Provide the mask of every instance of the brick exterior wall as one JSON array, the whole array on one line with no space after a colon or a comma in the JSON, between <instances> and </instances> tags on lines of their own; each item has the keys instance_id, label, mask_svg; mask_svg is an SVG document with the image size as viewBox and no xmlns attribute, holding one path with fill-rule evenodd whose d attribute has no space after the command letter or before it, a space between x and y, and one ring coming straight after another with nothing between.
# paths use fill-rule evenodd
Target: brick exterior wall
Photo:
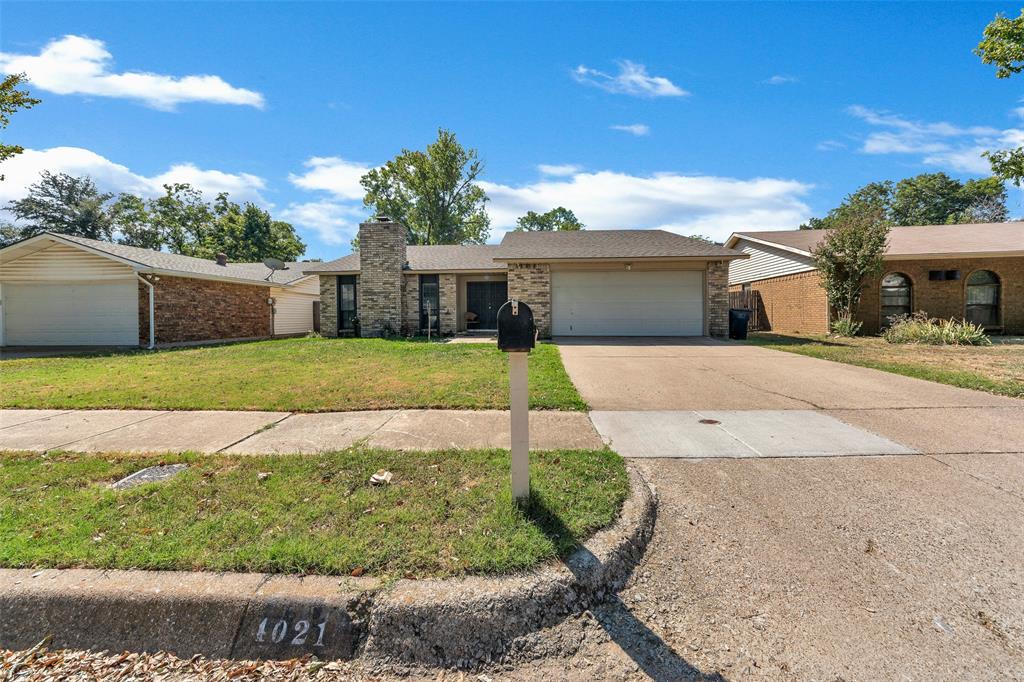
<instances>
[{"instance_id":1,"label":"brick exterior wall","mask_svg":"<svg viewBox=\"0 0 1024 682\"><path fill-rule=\"evenodd\" d=\"M272 333L272 310L268 303L269 287L161 275L158 281L154 282L155 340L157 344L229 339L270 337ZM149 288L140 282L138 286L139 337L141 345L149 345Z\"/></svg>"},{"instance_id":2,"label":"brick exterior wall","mask_svg":"<svg viewBox=\"0 0 1024 682\"><path fill-rule=\"evenodd\" d=\"M1003 331L1008 334L1024 334L1024 257L893 261L886 261L882 276L875 278L866 284L856 318L863 322L862 332L866 334L877 334L881 326L880 311L880 280L885 274L897 272L907 275L912 281L912 311L925 311L930 317L962 319L965 314L966 281L972 272L979 270L990 270L999 276L1001 284L1000 303ZM947 281L929 281L929 270L948 270L960 270L962 279Z\"/></svg>"},{"instance_id":3,"label":"brick exterior wall","mask_svg":"<svg viewBox=\"0 0 1024 682\"><path fill-rule=\"evenodd\" d=\"M359 234L360 277L357 292L357 305L362 337L379 337L388 325L397 334L402 330L402 298L403 268L406 262L406 228L399 223L374 221L361 224Z\"/></svg>"},{"instance_id":4,"label":"brick exterior wall","mask_svg":"<svg viewBox=\"0 0 1024 682\"><path fill-rule=\"evenodd\" d=\"M320 283L320 332L323 337L334 337L338 335L337 303L337 275L323 275L319 277Z\"/></svg>"},{"instance_id":5,"label":"brick exterior wall","mask_svg":"<svg viewBox=\"0 0 1024 682\"><path fill-rule=\"evenodd\" d=\"M705 306L707 318L707 332L710 336L723 337L728 336L728 312L729 308L728 293L728 283L729 261L708 261L706 268L705 284L706 288Z\"/></svg>"},{"instance_id":6,"label":"brick exterior wall","mask_svg":"<svg viewBox=\"0 0 1024 682\"><path fill-rule=\"evenodd\" d=\"M408 336L418 335L420 324L419 299L419 275L407 274L403 277L402 295L403 299L402 312L402 334Z\"/></svg>"},{"instance_id":7,"label":"brick exterior wall","mask_svg":"<svg viewBox=\"0 0 1024 682\"><path fill-rule=\"evenodd\" d=\"M755 317L760 323L760 330L781 333L802 333L823 334L829 331L828 307L825 290L820 285L820 277L817 271L810 271L750 282L751 289L755 294L755 303L758 307ZM739 290L740 286L732 289Z\"/></svg>"},{"instance_id":8,"label":"brick exterior wall","mask_svg":"<svg viewBox=\"0 0 1024 682\"><path fill-rule=\"evenodd\" d=\"M457 330L457 283L455 274L440 274L439 280L440 326L440 330L443 335L454 335Z\"/></svg>"},{"instance_id":9,"label":"brick exterior wall","mask_svg":"<svg viewBox=\"0 0 1024 682\"><path fill-rule=\"evenodd\" d=\"M551 285L550 266L545 264L508 263L508 295L510 299L515 299L528 303L533 313L540 337L545 338L551 338Z\"/></svg>"}]
</instances>

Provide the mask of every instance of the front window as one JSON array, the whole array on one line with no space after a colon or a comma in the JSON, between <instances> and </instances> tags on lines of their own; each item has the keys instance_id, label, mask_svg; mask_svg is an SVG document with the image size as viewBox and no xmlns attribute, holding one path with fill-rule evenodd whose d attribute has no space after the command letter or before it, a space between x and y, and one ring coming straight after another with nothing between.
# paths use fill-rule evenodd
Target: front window
<instances>
[{"instance_id":1,"label":"front window","mask_svg":"<svg viewBox=\"0 0 1024 682\"><path fill-rule=\"evenodd\" d=\"M969 322L986 327L1000 327L999 303L1001 283L999 278L995 273L985 270L980 270L971 274L966 283L965 314L965 319Z\"/></svg>"},{"instance_id":2,"label":"front window","mask_svg":"<svg viewBox=\"0 0 1024 682\"><path fill-rule=\"evenodd\" d=\"M357 305L356 276L339 276L337 281L338 299L338 327L339 335L356 333Z\"/></svg>"},{"instance_id":3,"label":"front window","mask_svg":"<svg viewBox=\"0 0 1024 682\"><path fill-rule=\"evenodd\" d=\"M881 284L881 307L882 327L890 325L891 318L903 315L909 315L912 310L912 284L909 277L901 273L890 273L883 278Z\"/></svg>"},{"instance_id":4,"label":"front window","mask_svg":"<svg viewBox=\"0 0 1024 682\"><path fill-rule=\"evenodd\" d=\"M440 329L439 298L439 275L420 275L420 331L425 331L429 328L433 329L435 333L439 333Z\"/></svg>"}]
</instances>

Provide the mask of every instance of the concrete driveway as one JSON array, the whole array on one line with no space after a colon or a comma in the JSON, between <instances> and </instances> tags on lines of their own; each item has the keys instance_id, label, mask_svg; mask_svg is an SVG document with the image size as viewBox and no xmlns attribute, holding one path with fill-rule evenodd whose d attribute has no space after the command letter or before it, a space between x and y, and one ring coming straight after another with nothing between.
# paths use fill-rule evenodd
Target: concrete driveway
<instances>
[{"instance_id":1,"label":"concrete driveway","mask_svg":"<svg viewBox=\"0 0 1024 682\"><path fill-rule=\"evenodd\" d=\"M590 417L605 440L627 457L763 457L934 453L1024 452L1024 401L739 343L709 339L666 339L578 338L557 340L567 372L593 411Z\"/></svg>"},{"instance_id":2,"label":"concrete driveway","mask_svg":"<svg viewBox=\"0 0 1024 682\"><path fill-rule=\"evenodd\" d=\"M559 339L564 364L585 399L594 407L591 417L603 438L635 465L659 493L658 523L646 556L617 603L594 610L599 626L575 637L586 643L568 659L519 671L518 680L562 675L566 679L745 680L955 680L1024 679L1024 531L1024 402L753 346L703 339ZM809 453L847 456L805 458Z\"/></svg>"}]
</instances>

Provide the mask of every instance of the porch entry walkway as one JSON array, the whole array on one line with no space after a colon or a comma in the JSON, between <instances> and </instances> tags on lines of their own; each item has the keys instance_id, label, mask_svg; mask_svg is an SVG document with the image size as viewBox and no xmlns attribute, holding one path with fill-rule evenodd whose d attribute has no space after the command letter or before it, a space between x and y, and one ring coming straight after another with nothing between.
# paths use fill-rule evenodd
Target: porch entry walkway
<instances>
[{"instance_id":1,"label":"porch entry walkway","mask_svg":"<svg viewBox=\"0 0 1024 682\"><path fill-rule=\"evenodd\" d=\"M272 454L312 453L343 449L359 443L374 447L403 450L510 448L509 413L497 410L395 410L297 414L282 412L116 410L0 410L0 450L43 452L56 449L86 452L169 452L192 451L205 453ZM533 411L530 417L532 449L600 449L604 444L584 412Z\"/></svg>"}]
</instances>

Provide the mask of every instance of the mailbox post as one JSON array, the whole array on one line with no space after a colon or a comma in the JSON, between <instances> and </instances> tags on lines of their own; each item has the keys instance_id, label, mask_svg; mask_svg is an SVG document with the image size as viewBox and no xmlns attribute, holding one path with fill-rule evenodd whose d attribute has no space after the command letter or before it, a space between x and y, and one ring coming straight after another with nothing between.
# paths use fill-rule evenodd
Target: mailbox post
<instances>
[{"instance_id":1,"label":"mailbox post","mask_svg":"<svg viewBox=\"0 0 1024 682\"><path fill-rule=\"evenodd\" d=\"M528 354L535 345L537 333L531 308L526 304L513 299L503 304L497 312L498 347L509 354L510 415L511 443L511 473L512 493L515 500L521 503L528 499L530 490L529 468Z\"/></svg>"}]
</instances>

